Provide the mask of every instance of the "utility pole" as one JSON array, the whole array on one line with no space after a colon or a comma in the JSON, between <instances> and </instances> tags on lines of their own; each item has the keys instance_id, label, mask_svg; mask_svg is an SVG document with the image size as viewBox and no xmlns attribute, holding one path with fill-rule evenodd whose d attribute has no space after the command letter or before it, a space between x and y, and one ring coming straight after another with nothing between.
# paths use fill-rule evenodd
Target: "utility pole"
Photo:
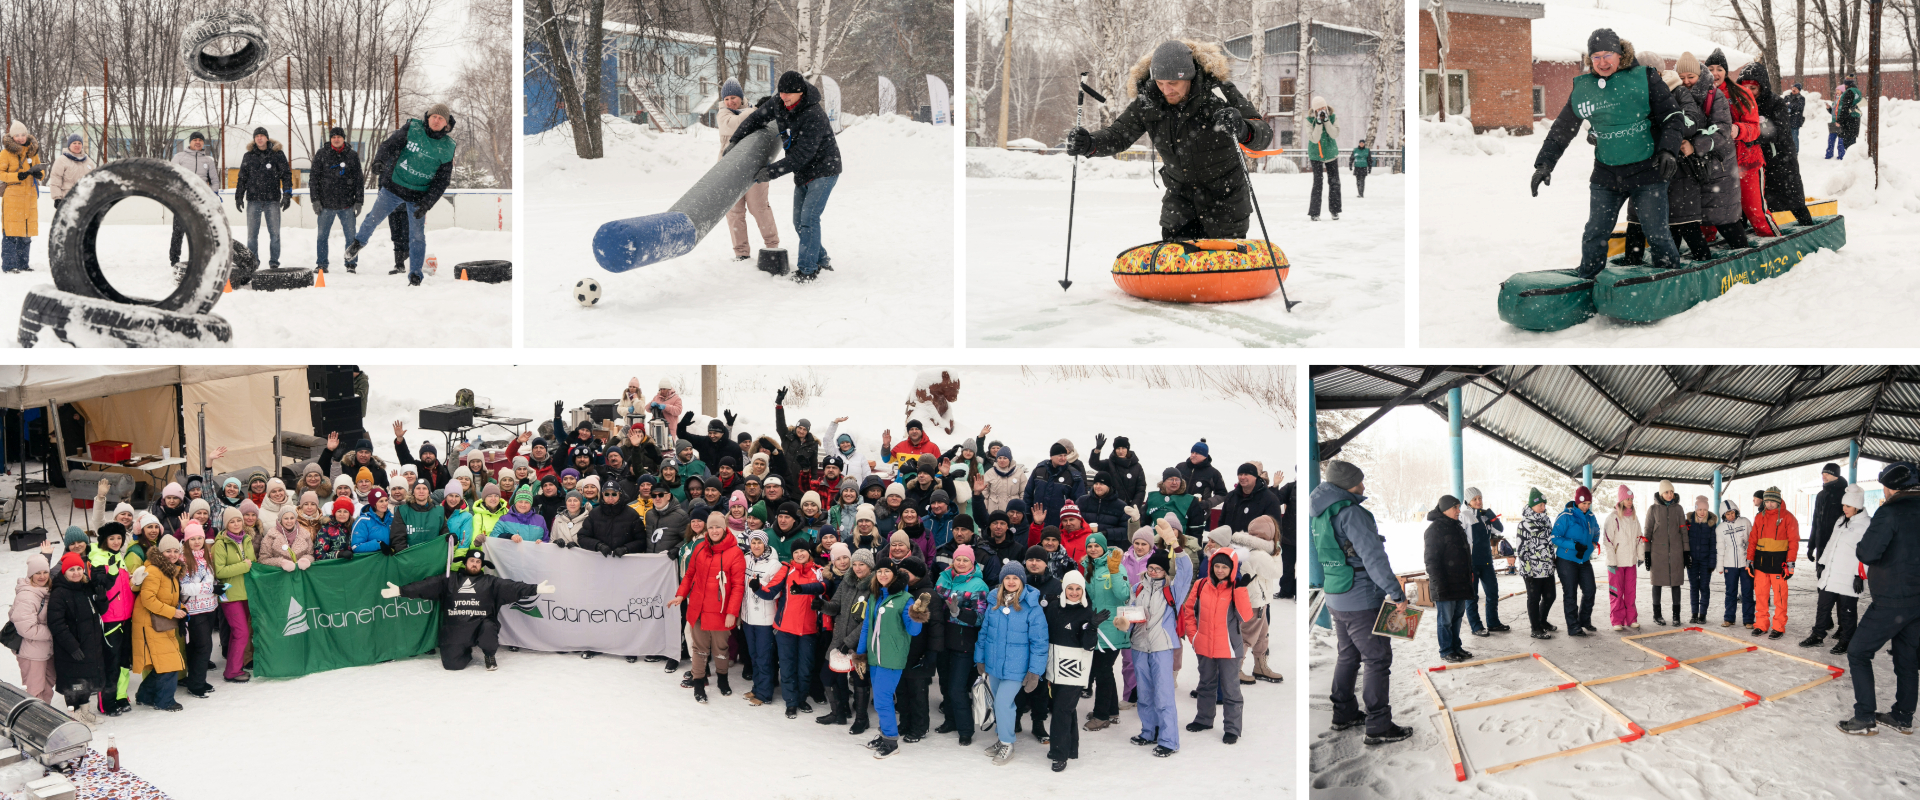
<instances>
[{"instance_id":1,"label":"utility pole","mask_svg":"<svg viewBox=\"0 0 1920 800\"><path fill-rule=\"evenodd\" d=\"M998 145L1002 150L1007 148L1011 80L1012 30L1013 0L1008 0L1007 14L1003 39L1002 80L1002 94L998 126Z\"/></svg>"},{"instance_id":2,"label":"utility pole","mask_svg":"<svg viewBox=\"0 0 1920 800\"><path fill-rule=\"evenodd\" d=\"M1881 24L1884 4L1882 0L1870 0L1869 62L1868 97L1868 146L1870 157L1874 165L1875 188L1879 188L1879 137L1878 112L1881 89Z\"/></svg>"},{"instance_id":3,"label":"utility pole","mask_svg":"<svg viewBox=\"0 0 1920 800\"><path fill-rule=\"evenodd\" d=\"M706 416L711 417L717 416L719 411L717 397L717 365L703 365L700 369L701 391L701 413Z\"/></svg>"}]
</instances>

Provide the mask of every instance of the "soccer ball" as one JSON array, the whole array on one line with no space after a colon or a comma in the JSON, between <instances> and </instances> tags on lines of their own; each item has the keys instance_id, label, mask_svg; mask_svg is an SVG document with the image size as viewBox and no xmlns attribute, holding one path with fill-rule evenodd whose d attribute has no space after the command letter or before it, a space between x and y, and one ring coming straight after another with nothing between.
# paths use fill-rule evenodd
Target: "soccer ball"
<instances>
[{"instance_id":1,"label":"soccer ball","mask_svg":"<svg viewBox=\"0 0 1920 800\"><path fill-rule=\"evenodd\" d=\"M601 287L596 279L584 278L576 282L574 289L575 299L582 307L591 307L597 304L601 298Z\"/></svg>"}]
</instances>

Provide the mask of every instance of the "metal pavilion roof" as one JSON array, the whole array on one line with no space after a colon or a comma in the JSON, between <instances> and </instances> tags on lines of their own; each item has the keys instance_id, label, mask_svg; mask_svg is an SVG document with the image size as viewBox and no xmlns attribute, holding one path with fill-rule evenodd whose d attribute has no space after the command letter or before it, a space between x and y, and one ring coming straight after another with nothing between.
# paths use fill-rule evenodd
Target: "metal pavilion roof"
<instances>
[{"instance_id":1,"label":"metal pavilion roof","mask_svg":"<svg viewBox=\"0 0 1920 800\"><path fill-rule=\"evenodd\" d=\"M1317 409L1375 409L1374 413L1338 439L1321 444L1321 458L1331 458L1352 438L1393 408L1418 405L1447 417L1447 389L1461 387L1463 424L1574 478L1590 463L1596 475L1618 480L1708 483L1717 467L1726 480L1832 460L1847 455L1849 442L1858 441L1861 455L1883 461L1920 461L1920 366L1646 365L1506 365L1498 366L1316 366L1311 369Z\"/></svg>"}]
</instances>

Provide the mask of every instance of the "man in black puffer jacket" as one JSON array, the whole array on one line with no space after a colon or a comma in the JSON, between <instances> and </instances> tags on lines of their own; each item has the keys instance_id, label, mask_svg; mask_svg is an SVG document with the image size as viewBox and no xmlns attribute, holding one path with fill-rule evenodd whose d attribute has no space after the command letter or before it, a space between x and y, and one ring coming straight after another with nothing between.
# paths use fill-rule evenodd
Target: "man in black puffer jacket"
<instances>
[{"instance_id":1,"label":"man in black puffer jacket","mask_svg":"<svg viewBox=\"0 0 1920 800\"><path fill-rule=\"evenodd\" d=\"M755 182L768 182L790 173L794 176L794 225L800 241L795 280L803 283L814 280L820 270L832 268L821 241L820 218L842 168L841 156L818 89L807 83L800 73L788 70L779 77L776 96L763 99L753 113L738 126L728 143L729 147L766 125L773 125L783 142L785 157L761 168L755 177Z\"/></svg>"},{"instance_id":2,"label":"man in black puffer jacket","mask_svg":"<svg viewBox=\"0 0 1920 800\"><path fill-rule=\"evenodd\" d=\"M1113 487L1113 477L1105 472L1099 472L1094 476L1088 492L1077 498L1077 505L1085 521L1097 525L1097 530L1108 535L1109 539L1115 539L1117 535L1124 536L1130 507Z\"/></svg>"},{"instance_id":3,"label":"man in black puffer jacket","mask_svg":"<svg viewBox=\"0 0 1920 800\"><path fill-rule=\"evenodd\" d=\"M1839 464L1830 462L1823 466L1821 475L1822 485L1815 498L1806 551L1806 557L1817 565L1817 575L1824 573L1824 566L1820 565L1820 557L1830 539L1836 523L1842 516L1841 502L1849 485L1847 480L1840 475Z\"/></svg>"},{"instance_id":4,"label":"man in black puffer jacket","mask_svg":"<svg viewBox=\"0 0 1920 800\"><path fill-rule=\"evenodd\" d=\"M1075 156L1114 156L1129 149L1144 134L1164 163L1158 172L1166 184L1160 219L1162 238L1245 238L1253 206L1240 147L1264 151L1273 140L1273 130L1256 108L1232 83L1230 61L1222 44L1192 41L1165 41L1129 71L1131 101L1109 127L1095 132L1076 127L1068 135L1068 153ZM1214 95L1217 87L1226 100Z\"/></svg>"},{"instance_id":5,"label":"man in black puffer jacket","mask_svg":"<svg viewBox=\"0 0 1920 800\"><path fill-rule=\"evenodd\" d=\"M359 152L347 146L344 129L335 126L330 131L328 144L318 149L311 157L310 190L317 222L316 261L318 270L325 271L328 266L328 241L331 228L336 220L341 224L343 238L351 241L364 198L364 180ZM347 261L347 270L352 273L357 266L357 259Z\"/></svg>"},{"instance_id":6,"label":"man in black puffer jacket","mask_svg":"<svg viewBox=\"0 0 1920 800\"><path fill-rule=\"evenodd\" d=\"M725 422L718 418L710 420L706 436L697 436L691 432L690 428L696 416L694 412L685 412L676 429L677 436L688 441L705 464L710 474L717 474L722 458L731 457L736 467L743 462L742 452L738 444L729 438L728 433L735 416L730 410L724 410Z\"/></svg>"},{"instance_id":7,"label":"man in black puffer jacket","mask_svg":"<svg viewBox=\"0 0 1920 800\"><path fill-rule=\"evenodd\" d=\"M1895 462L1884 467L1878 479L1885 490L1892 492L1873 516L1855 552L1867 571L1872 604L1861 616L1854 637L1850 640L1847 652L1856 702L1852 718L1838 723L1841 731L1852 734L1874 734L1876 723L1890 725L1902 733L1912 733L1920 659L1920 467L1912 462ZM1881 647L1891 644L1896 693L1890 713L1876 714L1876 686L1873 668L1874 655Z\"/></svg>"},{"instance_id":8,"label":"man in black puffer jacket","mask_svg":"<svg viewBox=\"0 0 1920 800\"><path fill-rule=\"evenodd\" d=\"M1111 457L1105 459L1101 458L1101 451L1107 441L1105 433L1096 434L1094 448L1087 463L1092 469L1108 474L1115 495L1123 502L1133 506L1140 506L1144 504L1148 487L1139 460L1131 450L1128 437L1120 436L1113 438L1114 447Z\"/></svg>"},{"instance_id":9,"label":"man in black puffer jacket","mask_svg":"<svg viewBox=\"0 0 1920 800\"><path fill-rule=\"evenodd\" d=\"M288 157L279 143L270 139L266 128L258 127L253 132L253 138L244 153L238 175L235 196L236 207L246 213L248 232L247 248L257 256L259 252L257 245L258 235L263 219L270 239L269 268L279 268L281 213L290 206L292 197L292 176Z\"/></svg>"},{"instance_id":10,"label":"man in black puffer jacket","mask_svg":"<svg viewBox=\"0 0 1920 800\"><path fill-rule=\"evenodd\" d=\"M1429 524L1424 533L1424 560L1431 591L1438 615L1436 630L1442 659L1454 663L1470 660L1473 655L1463 649L1459 633L1460 623L1476 591L1470 548L1465 529L1459 522L1462 503L1451 495L1445 495L1427 516Z\"/></svg>"},{"instance_id":11,"label":"man in black puffer jacket","mask_svg":"<svg viewBox=\"0 0 1920 800\"><path fill-rule=\"evenodd\" d=\"M1249 462L1238 467L1236 486L1224 496L1219 524L1230 527L1234 532L1246 532L1253 520L1261 516L1271 517L1277 526L1280 521L1281 511L1277 496L1270 490L1267 480L1259 474L1257 466Z\"/></svg>"},{"instance_id":12,"label":"man in black puffer jacket","mask_svg":"<svg viewBox=\"0 0 1920 800\"><path fill-rule=\"evenodd\" d=\"M604 556L620 557L627 554L648 552L646 532L644 522L636 510L626 504L625 498L632 496L632 490L623 483L617 482L601 488L600 495L602 502L589 513L577 537L579 547L599 552Z\"/></svg>"}]
</instances>

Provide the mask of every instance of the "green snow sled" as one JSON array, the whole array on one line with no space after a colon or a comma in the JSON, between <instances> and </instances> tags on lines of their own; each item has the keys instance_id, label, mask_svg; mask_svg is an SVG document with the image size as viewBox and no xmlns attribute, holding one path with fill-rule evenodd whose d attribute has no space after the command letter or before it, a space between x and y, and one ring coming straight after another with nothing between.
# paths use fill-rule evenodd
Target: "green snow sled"
<instances>
[{"instance_id":1,"label":"green snow sled","mask_svg":"<svg viewBox=\"0 0 1920 800\"><path fill-rule=\"evenodd\" d=\"M1718 243L1713 248L1714 257L1705 261L1685 260L1680 268L1663 270L1647 266L1622 265L1615 258L1592 280L1579 279L1574 270L1551 270L1517 273L1502 283L1497 299L1500 319L1524 330L1547 332L1563 330L1599 314L1627 322L1646 323L1665 319L1725 293L1738 283L1753 283L1783 274L1809 254L1822 249L1837 250L1846 244L1843 215L1816 217L1811 225L1782 225L1780 237L1756 237L1757 247L1733 252Z\"/></svg>"}]
</instances>

